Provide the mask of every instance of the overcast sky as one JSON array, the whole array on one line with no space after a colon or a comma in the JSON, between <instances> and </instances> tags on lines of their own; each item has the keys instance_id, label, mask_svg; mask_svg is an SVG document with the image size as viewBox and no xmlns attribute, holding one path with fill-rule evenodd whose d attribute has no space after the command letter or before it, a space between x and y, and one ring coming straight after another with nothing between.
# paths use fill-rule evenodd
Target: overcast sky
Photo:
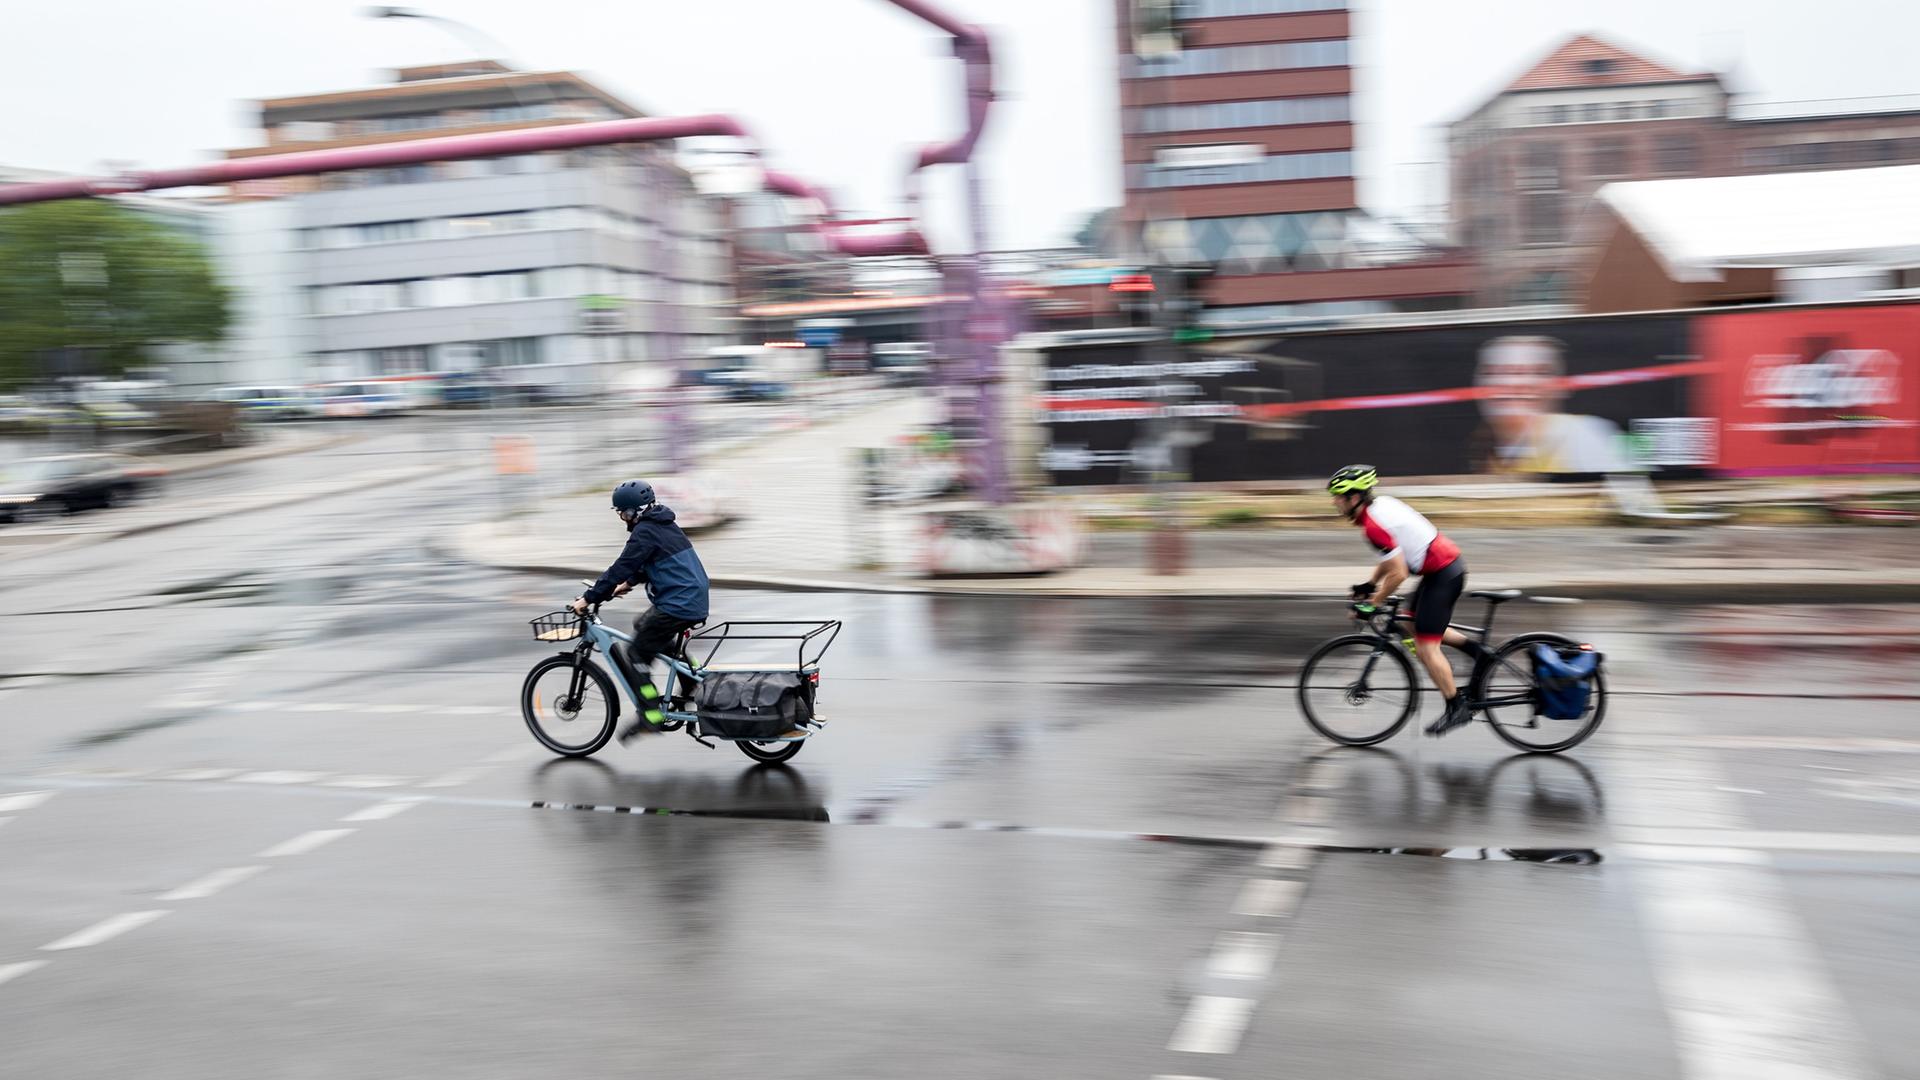
<instances>
[{"instance_id":1,"label":"overcast sky","mask_svg":"<svg viewBox=\"0 0 1920 1080\"><path fill-rule=\"evenodd\" d=\"M511 60L526 67L578 69L653 114L728 112L747 123L779 166L836 191L847 208L866 215L896 213L913 149L961 130L960 71L939 32L879 0L431 0L422 7L467 21L503 42ZM93 172L110 158L161 168L203 161L215 150L258 143L249 100L365 86L382 69L463 58L476 52L429 23L367 20L360 4L328 0L67 0L10 5L0 43L0 164ZM1732 69L1735 86L1763 101L1920 93L1911 44L1920 38L1920 3L1872 0L1356 0L1355 30L1362 203L1392 213L1417 212L1440 197L1440 129L1568 36L1584 29L1682 68ZM984 145L996 248L1062 244L1087 212L1120 198L1111 0L936 0L994 32L1002 96ZM945 166L926 189L937 248L958 247L959 170Z\"/></svg>"}]
</instances>

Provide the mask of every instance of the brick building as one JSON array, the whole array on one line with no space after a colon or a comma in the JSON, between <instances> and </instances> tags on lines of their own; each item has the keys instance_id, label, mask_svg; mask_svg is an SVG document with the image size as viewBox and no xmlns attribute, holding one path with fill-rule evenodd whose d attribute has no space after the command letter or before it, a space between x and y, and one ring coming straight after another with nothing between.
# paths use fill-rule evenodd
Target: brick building
<instances>
[{"instance_id":1,"label":"brick building","mask_svg":"<svg viewBox=\"0 0 1920 1080\"><path fill-rule=\"evenodd\" d=\"M1566 302L1583 293L1596 235L1592 197L1601 186L1618 181L1753 174L1800 169L1830 169L1920 162L1920 102L1912 108L1865 107L1855 112L1809 111L1791 104L1762 106L1737 104L1720 75L1682 71L1588 35L1580 35L1561 45L1449 129L1451 201L1455 237L1476 258L1475 297L1486 306Z\"/></svg>"},{"instance_id":2,"label":"brick building","mask_svg":"<svg viewBox=\"0 0 1920 1080\"><path fill-rule=\"evenodd\" d=\"M1207 289L1213 317L1222 320L1457 307L1465 285L1464 262L1419 250L1388 266L1376 255L1357 257L1348 234L1357 209L1353 171L1352 70L1349 55L1350 17L1347 0L1194 0L1182 7L1184 42L1180 50L1153 60L1134 56L1134 4L1117 0L1125 181L1124 232L1144 238L1144 247L1182 262L1210 264L1218 273Z\"/></svg>"}]
</instances>

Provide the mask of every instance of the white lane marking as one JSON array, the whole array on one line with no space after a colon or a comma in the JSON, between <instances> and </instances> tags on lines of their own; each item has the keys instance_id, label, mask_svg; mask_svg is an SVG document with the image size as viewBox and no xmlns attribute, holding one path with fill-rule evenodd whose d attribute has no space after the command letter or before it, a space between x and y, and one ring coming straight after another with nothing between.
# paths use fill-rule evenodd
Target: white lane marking
<instances>
[{"instance_id":1,"label":"white lane marking","mask_svg":"<svg viewBox=\"0 0 1920 1080\"><path fill-rule=\"evenodd\" d=\"M1208 963L1208 974L1218 978L1244 980L1263 979L1270 973L1281 942L1278 935L1258 932L1223 932L1218 937Z\"/></svg>"},{"instance_id":2,"label":"white lane marking","mask_svg":"<svg viewBox=\"0 0 1920 1080\"><path fill-rule=\"evenodd\" d=\"M285 711L309 713L336 712L348 710L351 706L341 703L320 703L306 702L291 704L285 707Z\"/></svg>"},{"instance_id":3,"label":"white lane marking","mask_svg":"<svg viewBox=\"0 0 1920 1080\"><path fill-rule=\"evenodd\" d=\"M417 805L422 801L422 797L407 797L388 800L356 811L339 819L344 822L353 822L383 820L397 815Z\"/></svg>"},{"instance_id":4,"label":"white lane marking","mask_svg":"<svg viewBox=\"0 0 1920 1080\"><path fill-rule=\"evenodd\" d=\"M1326 821L1329 811L1329 800L1321 797L1291 799L1288 811L1282 814L1282 819L1297 825L1308 826L1316 826Z\"/></svg>"},{"instance_id":5,"label":"white lane marking","mask_svg":"<svg viewBox=\"0 0 1920 1080\"><path fill-rule=\"evenodd\" d=\"M1620 844L1613 849L1623 857L1652 861L1731 863L1751 865L1770 865L1771 857L1764 852L1752 849L1674 846L1666 845Z\"/></svg>"},{"instance_id":6,"label":"white lane marking","mask_svg":"<svg viewBox=\"0 0 1920 1080\"><path fill-rule=\"evenodd\" d=\"M276 770L249 773L236 777L234 782L243 783L276 784L310 784L320 780L329 774L318 772Z\"/></svg>"},{"instance_id":7,"label":"white lane marking","mask_svg":"<svg viewBox=\"0 0 1920 1080\"><path fill-rule=\"evenodd\" d=\"M416 704L381 703L366 707L365 711L378 714L397 714L419 712L427 710L431 706Z\"/></svg>"},{"instance_id":8,"label":"white lane marking","mask_svg":"<svg viewBox=\"0 0 1920 1080\"><path fill-rule=\"evenodd\" d=\"M365 775L342 775L323 782L323 786L354 788L375 788L405 786L418 778L407 776L377 775L367 774Z\"/></svg>"},{"instance_id":9,"label":"white lane marking","mask_svg":"<svg viewBox=\"0 0 1920 1080\"><path fill-rule=\"evenodd\" d=\"M268 867L262 866L230 867L215 871L191 883L161 895L158 899L166 902L207 898L263 872Z\"/></svg>"},{"instance_id":10,"label":"white lane marking","mask_svg":"<svg viewBox=\"0 0 1920 1080\"><path fill-rule=\"evenodd\" d=\"M231 768L202 768L178 770L162 774L157 778L166 780L181 781L211 781L227 779L238 775L242 770Z\"/></svg>"},{"instance_id":11,"label":"white lane marking","mask_svg":"<svg viewBox=\"0 0 1920 1080\"><path fill-rule=\"evenodd\" d=\"M195 710L209 708L219 704L211 699L175 699L162 702L157 706L160 710L167 711Z\"/></svg>"},{"instance_id":12,"label":"white lane marking","mask_svg":"<svg viewBox=\"0 0 1920 1080\"><path fill-rule=\"evenodd\" d=\"M49 961L39 960L32 960L4 965L0 965L0 984L4 984L46 965Z\"/></svg>"},{"instance_id":13,"label":"white lane marking","mask_svg":"<svg viewBox=\"0 0 1920 1080\"><path fill-rule=\"evenodd\" d=\"M503 707L497 706L442 706L434 710L438 715L457 716L469 716L496 715L504 711Z\"/></svg>"},{"instance_id":14,"label":"white lane marking","mask_svg":"<svg viewBox=\"0 0 1920 1080\"><path fill-rule=\"evenodd\" d=\"M460 786L478 778L485 770L474 768L467 768L454 770L426 782L421 786L430 788L451 787Z\"/></svg>"},{"instance_id":15,"label":"white lane marking","mask_svg":"<svg viewBox=\"0 0 1920 1080\"><path fill-rule=\"evenodd\" d=\"M1773 875L1763 867L1660 864L1637 868L1635 891L1657 962L1654 970L1676 1032L1677 1049L1688 1076L1712 1080L1746 1080L1757 1077L1832 1078L1838 1080L1873 1076L1861 1051L1862 1039Z\"/></svg>"},{"instance_id":16,"label":"white lane marking","mask_svg":"<svg viewBox=\"0 0 1920 1080\"><path fill-rule=\"evenodd\" d=\"M1212 995L1195 996L1168 1044L1168 1049L1180 1052L1215 1054L1231 1053L1236 1049L1253 1012L1255 1002L1252 998Z\"/></svg>"},{"instance_id":17,"label":"white lane marking","mask_svg":"<svg viewBox=\"0 0 1920 1080\"><path fill-rule=\"evenodd\" d=\"M1716 785L1716 790L1731 793L1757 795L1762 795L1766 793L1759 789L1721 785Z\"/></svg>"},{"instance_id":18,"label":"white lane marking","mask_svg":"<svg viewBox=\"0 0 1920 1080\"><path fill-rule=\"evenodd\" d=\"M1246 881L1233 910L1237 914L1266 918L1287 917L1297 906L1305 885L1300 881L1255 878Z\"/></svg>"},{"instance_id":19,"label":"white lane marking","mask_svg":"<svg viewBox=\"0 0 1920 1080\"><path fill-rule=\"evenodd\" d=\"M1211 1080L1211 1078L1183 1075L1161 1074L1157 1074L1149 1080Z\"/></svg>"},{"instance_id":20,"label":"white lane marking","mask_svg":"<svg viewBox=\"0 0 1920 1080\"><path fill-rule=\"evenodd\" d=\"M227 710L243 712L254 712L265 711L279 707L276 702L261 700L251 700L229 703L223 707Z\"/></svg>"},{"instance_id":21,"label":"white lane marking","mask_svg":"<svg viewBox=\"0 0 1920 1080\"><path fill-rule=\"evenodd\" d=\"M1893 834L1882 835L1755 830L1732 828L1623 828L1615 830L1616 837L1625 843L1662 847L1740 848L1764 851L1803 851L1832 853L1920 855L1920 836Z\"/></svg>"},{"instance_id":22,"label":"white lane marking","mask_svg":"<svg viewBox=\"0 0 1920 1080\"><path fill-rule=\"evenodd\" d=\"M1303 847L1280 844L1270 844L1258 862L1263 868L1287 871L1303 870L1310 864L1313 852Z\"/></svg>"},{"instance_id":23,"label":"white lane marking","mask_svg":"<svg viewBox=\"0 0 1920 1080\"><path fill-rule=\"evenodd\" d=\"M41 947L42 951L61 951L88 947L99 944L151 922L169 913L167 909L153 910L125 913L111 917L73 934Z\"/></svg>"},{"instance_id":24,"label":"white lane marking","mask_svg":"<svg viewBox=\"0 0 1920 1080\"><path fill-rule=\"evenodd\" d=\"M38 806L52 797L56 793L42 790L43 791L26 791L0 795L0 813L28 810Z\"/></svg>"},{"instance_id":25,"label":"white lane marking","mask_svg":"<svg viewBox=\"0 0 1920 1080\"><path fill-rule=\"evenodd\" d=\"M326 829L307 832L265 850L257 857L268 858L290 856L309 852L356 831L352 829Z\"/></svg>"},{"instance_id":26,"label":"white lane marking","mask_svg":"<svg viewBox=\"0 0 1920 1080\"><path fill-rule=\"evenodd\" d=\"M1692 1080L1752 1080L1759 1077L1804 1080L1861 1080L1873 1076L1862 1036L1833 985L1810 937L1767 859L1757 862L1653 861L1624 863L1648 945L1655 981L1669 1017L1684 1075ZM1622 828L1615 832L1625 843L1643 842L1653 847L1695 846L1707 851L1759 847L1754 838L1777 840L1788 834L1762 834L1745 828L1747 823L1718 766L1701 752L1681 750L1638 755L1613 788L1615 820L1705 828ZM1684 837L1714 842L1689 844Z\"/></svg>"}]
</instances>

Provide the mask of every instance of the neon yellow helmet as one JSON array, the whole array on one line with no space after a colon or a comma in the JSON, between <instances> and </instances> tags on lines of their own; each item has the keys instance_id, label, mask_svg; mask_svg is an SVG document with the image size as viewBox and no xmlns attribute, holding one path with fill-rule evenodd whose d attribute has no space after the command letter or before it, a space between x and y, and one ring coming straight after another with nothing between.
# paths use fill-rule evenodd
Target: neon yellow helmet
<instances>
[{"instance_id":1,"label":"neon yellow helmet","mask_svg":"<svg viewBox=\"0 0 1920 1080\"><path fill-rule=\"evenodd\" d=\"M1341 468L1329 479L1327 487L1330 494L1337 495L1360 493L1371 491L1377 484L1377 472L1372 465L1355 464Z\"/></svg>"}]
</instances>

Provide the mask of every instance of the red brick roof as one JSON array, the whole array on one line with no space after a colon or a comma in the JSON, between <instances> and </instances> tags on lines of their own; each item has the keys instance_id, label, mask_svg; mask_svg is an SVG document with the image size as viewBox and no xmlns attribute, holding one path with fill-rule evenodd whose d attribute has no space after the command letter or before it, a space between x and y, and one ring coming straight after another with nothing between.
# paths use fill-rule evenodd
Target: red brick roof
<instances>
[{"instance_id":1,"label":"red brick roof","mask_svg":"<svg viewBox=\"0 0 1920 1080\"><path fill-rule=\"evenodd\" d=\"M1683 73L1585 34L1575 37L1556 49L1508 86L1505 92L1683 81L1706 81L1716 77L1709 74Z\"/></svg>"}]
</instances>

